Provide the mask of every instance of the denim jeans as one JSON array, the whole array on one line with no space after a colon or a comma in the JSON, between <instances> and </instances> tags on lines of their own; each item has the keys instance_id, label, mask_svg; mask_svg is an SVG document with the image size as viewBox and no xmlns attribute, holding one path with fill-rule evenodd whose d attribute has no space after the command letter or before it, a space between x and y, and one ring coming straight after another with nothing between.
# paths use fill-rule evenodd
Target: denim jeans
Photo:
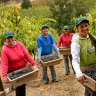
<instances>
[{"instance_id":1,"label":"denim jeans","mask_svg":"<svg viewBox=\"0 0 96 96\"><path fill-rule=\"evenodd\" d=\"M47 67L44 66L42 67L43 71L43 80L44 82L48 82L49 80L47 72ZM51 73L52 80L56 80L56 75L55 71L54 66L49 66Z\"/></svg>"},{"instance_id":2,"label":"denim jeans","mask_svg":"<svg viewBox=\"0 0 96 96\"><path fill-rule=\"evenodd\" d=\"M91 89L87 87L85 87L85 96L96 96L96 91L94 91Z\"/></svg>"},{"instance_id":3,"label":"denim jeans","mask_svg":"<svg viewBox=\"0 0 96 96\"><path fill-rule=\"evenodd\" d=\"M70 58L70 62L72 66L72 56L70 55L63 55L64 62L66 70L65 74L66 72L66 74L70 72L69 65L69 60Z\"/></svg>"}]
</instances>

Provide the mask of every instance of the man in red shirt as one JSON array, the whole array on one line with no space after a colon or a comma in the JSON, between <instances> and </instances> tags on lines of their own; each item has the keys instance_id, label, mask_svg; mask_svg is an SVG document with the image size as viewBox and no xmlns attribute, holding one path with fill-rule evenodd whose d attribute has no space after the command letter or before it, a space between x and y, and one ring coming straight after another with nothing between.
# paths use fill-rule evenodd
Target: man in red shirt
<instances>
[{"instance_id":1,"label":"man in red shirt","mask_svg":"<svg viewBox=\"0 0 96 96\"><path fill-rule=\"evenodd\" d=\"M64 31L63 31L63 34L60 35L59 41L57 45L59 48L61 46L66 48L70 48L70 45L71 45L71 40L73 35L74 35L70 32L70 29L69 26L66 25L64 26ZM68 55L63 55L64 58L64 64L65 64L66 72L65 75L69 75L70 72L70 70L69 70L69 59L70 59L70 62L72 63L72 56L71 55L68 56ZM68 59L68 58L70 58Z\"/></svg>"}]
</instances>

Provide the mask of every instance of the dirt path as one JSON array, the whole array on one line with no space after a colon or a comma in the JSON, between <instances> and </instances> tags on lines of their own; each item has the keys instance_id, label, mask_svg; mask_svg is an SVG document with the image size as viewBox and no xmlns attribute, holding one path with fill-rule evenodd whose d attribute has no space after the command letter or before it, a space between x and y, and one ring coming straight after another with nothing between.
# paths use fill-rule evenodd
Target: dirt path
<instances>
[{"instance_id":1,"label":"dirt path","mask_svg":"<svg viewBox=\"0 0 96 96\"><path fill-rule=\"evenodd\" d=\"M39 71L39 75L37 79L38 80L32 81L26 86L27 88L27 95L25 96L84 96L84 87L79 83L78 82L76 79L74 74L73 73L71 68L70 67L71 71L71 72L69 76L65 76L65 70L63 62L61 63L63 64L57 65L56 64L55 68L57 75L57 77L59 81L60 82L54 83L49 82L51 83L47 84L43 84L41 81L41 77L42 79L41 74L42 76L41 72L42 74L41 70L41 66ZM15 96L14 92L11 93L6 96ZM50 78L51 78L50 73L50 71L48 68L49 79ZM50 81L52 80L50 79Z\"/></svg>"}]
</instances>

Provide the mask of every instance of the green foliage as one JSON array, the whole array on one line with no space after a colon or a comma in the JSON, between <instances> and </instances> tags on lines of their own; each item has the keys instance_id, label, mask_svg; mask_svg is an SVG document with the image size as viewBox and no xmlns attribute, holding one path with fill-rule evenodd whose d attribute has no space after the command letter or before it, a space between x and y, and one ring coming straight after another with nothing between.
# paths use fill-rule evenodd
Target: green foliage
<instances>
[{"instance_id":1,"label":"green foliage","mask_svg":"<svg viewBox=\"0 0 96 96\"><path fill-rule=\"evenodd\" d=\"M37 19L33 17L32 18L24 17L26 18L22 19L19 25L19 29L17 30L19 30L16 37L18 37L16 38L25 44L23 45L27 45L25 46L29 49L27 50L31 50L35 49L36 50L37 39L38 37L41 33L41 27L43 23L52 21L52 20L48 18L42 19L44 18L39 18ZM51 31L53 32L52 34L56 35L54 33L56 33L56 31L55 30Z\"/></svg>"},{"instance_id":2,"label":"green foliage","mask_svg":"<svg viewBox=\"0 0 96 96\"><path fill-rule=\"evenodd\" d=\"M90 22L90 33L96 36L96 10L94 9L90 10L90 13L86 16Z\"/></svg>"},{"instance_id":3,"label":"green foliage","mask_svg":"<svg viewBox=\"0 0 96 96\"><path fill-rule=\"evenodd\" d=\"M85 5L88 7L86 8L90 10L96 8L96 0L86 0L82 2L85 2Z\"/></svg>"},{"instance_id":4,"label":"green foliage","mask_svg":"<svg viewBox=\"0 0 96 96\"><path fill-rule=\"evenodd\" d=\"M21 3L22 8L28 9L28 8L32 6L30 0L23 0L22 5Z\"/></svg>"},{"instance_id":5,"label":"green foliage","mask_svg":"<svg viewBox=\"0 0 96 96\"><path fill-rule=\"evenodd\" d=\"M89 21L89 22L90 30L89 28L91 35L92 33L95 37L96 35L96 10L94 9L90 10L90 11L86 16L82 16L88 19ZM73 22L75 22L77 18L74 17L73 20ZM75 32L77 32L75 26L74 27ZM80 17L82 17L81 15Z\"/></svg>"},{"instance_id":6,"label":"green foliage","mask_svg":"<svg viewBox=\"0 0 96 96\"><path fill-rule=\"evenodd\" d=\"M1 49L2 44L3 46L4 38L3 39L4 32L5 32L9 30L16 31L17 29L15 28L17 28L20 21L19 11L18 13L19 9L19 7L16 7L12 5L13 6L10 6L0 5L0 14L1 12L0 19L0 42L1 40L0 45L1 45L0 48Z\"/></svg>"},{"instance_id":7,"label":"green foliage","mask_svg":"<svg viewBox=\"0 0 96 96\"><path fill-rule=\"evenodd\" d=\"M31 8L27 9L22 9L20 14L21 16L21 18L27 17L32 18L30 17L40 18L38 17L47 18L51 17L51 12L49 11L49 7L45 6L42 7L42 6L37 7L39 6L32 6Z\"/></svg>"},{"instance_id":8,"label":"green foliage","mask_svg":"<svg viewBox=\"0 0 96 96\"><path fill-rule=\"evenodd\" d=\"M49 28L49 33L52 34L53 37L56 43L57 43L59 38L58 37L57 31L53 28Z\"/></svg>"},{"instance_id":9,"label":"green foliage","mask_svg":"<svg viewBox=\"0 0 96 96\"><path fill-rule=\"evenodd\" d=\"M0 14L1 12L0 19L0 41L3 41L1 42L0 43L0 50L2 45L3 45L4 40L3 36L5 31L6 31L10 30L14 32L17 40L21 41L27 48L29 50L32 52L32 50L35 50L36 52L36 48L37 40L38 37L41 33L41 28L42 24L48 24L50 26L50 23L55 22L56 22L55 20L50 18L38 17L38 18L35 16L30 17L30 18L26 16L22 17L24 18L20 17L21 12L20 14L21 10L20 12L20 6L16 6L12 5L13 6L0 6ZM49 29L49 30L53 36L53 38L54 36L56 41L58 36L56 30L50 27Z\"/></svg>"},{"instance_id":10,"label":"green foliage","mask_svg":"<svg viewBox=\"0 0 96 96\"><path fill-rule=\"evenodd\" d=\"M2 0L0 0L0 3L2 3Z\"/></svg>"},{"instance_id":11,"label":"green foliage","mask_svg":"<svg viewBox=\"0 0 96 96\"><path fill-rule=\"evenodd\" d=\"M89 3L89 0L84 0L86 1L80 0L54 0L54 4L53 2L50 6L50 11L52 12L53 20L54 18L57 22L55 26L58 30L58 33L61 34L63 26L66 25L68 25L72 28L74 25L72 19L75 17L79 17L80 15L85 16L87 16L85 15L89 12L90 8L94 7L95 5L96 4L92 4L94 5L89 7L88 5L90 5L91 0Z\"/></svg>"}]
</instances>

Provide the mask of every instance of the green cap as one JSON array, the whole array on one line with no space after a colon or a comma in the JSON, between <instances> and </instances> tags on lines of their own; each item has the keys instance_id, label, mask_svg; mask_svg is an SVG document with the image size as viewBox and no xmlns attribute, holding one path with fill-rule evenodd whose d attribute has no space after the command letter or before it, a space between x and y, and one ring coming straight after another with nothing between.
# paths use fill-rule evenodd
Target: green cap
<instances>
[{"instance_id":1,"label":"green cap","mask_svg":"<svg viewBox=\"0 0 96 96\"><path fill-rule=\"evenodd\" d=\"M14 33L10 31L7 32L6 31L4 37L7 38L11 36L14 36Z\"/></svg>"},{"instance_id":2,"label":"green cap","mask_svg":"<svg viewBox=\"0 0 96 96\"><path fill-rule=\"evenodd\" d=\"M47 24L43 25L42 24L42 29L47 28L49 28Z\"/></svg>"},{"instance_id":3,"label":"green cap","mask_svg":"<svg viewBox=\"0 0 96 96\"><path fill-rule=\"evenodd\" d=\"M65 25L64 28L65 31L66 29L69 30L70 29L68 25Z\"/></svg>"},{"instance_id":4,"label":"green cap","mask_svg":"<svg viewBox=\"0 0 96 96\"><path fill-rule=\"evenodd\" d=\"M74 25L78 26L81 22L85 22L89 23L89 20L85 19L87 18L81 17L76 20L76 24Z\"/></svg>"}]
</instances>

